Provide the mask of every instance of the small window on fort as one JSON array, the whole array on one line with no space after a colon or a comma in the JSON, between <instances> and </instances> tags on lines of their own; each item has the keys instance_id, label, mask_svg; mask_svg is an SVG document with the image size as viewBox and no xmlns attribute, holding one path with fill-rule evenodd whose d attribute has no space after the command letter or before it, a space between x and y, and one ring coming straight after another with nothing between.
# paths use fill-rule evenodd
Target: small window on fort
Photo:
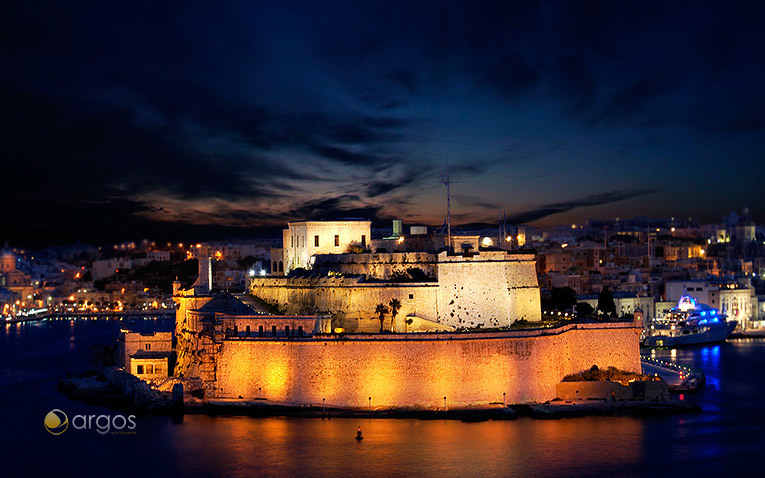
<instances>
[{"instance_id":1,"label":"small window on fort","mask_svg":"<svg viewBox=\"0 0 765 478\"><path fill-rule=\"evenodd\" d=\"M335 235L334 238L334 243L335 247L339 247L340 245L340 240L339 235Z\"/></svg>"},{"instance_id":2,"label":"small window on fort","mask_svg":"<svg viewBox=\"0 0 765 478\"><path fill-rule=\"evenodd\" d=\"M298 336L303 336L303 328L302 326L298 326L297 332L298 330Z\"/></svg>"},{"instance_id":3,"label":"small window on fort","mask_svg":"<svg viewBox=\"0 0 765 478\"><path fill-rule=\"evenodd\" d=\"M409 299L413 299L414 298L414 294L409 294Z\"/></svg>"},{"instance_id":4,"label":"small window on fort","mask_svg":"<svg viewBox=\"0 0 765 478\"><path fill-rule=\"evenodd\" d=\"M157 374L161 373L162 371L162 366L160 365L156 365L154 368L154 373Z\"/></svg>"},{"instance_id":5,"label":"small window on fort","mask_svg":"<svg viewBox=\"0 0 765 478\"><path fill-rule=\"evenodd\" d=\"M146 345L145 343L145 350L151 350L151 344L147 343Z\"/></svg>"},{"instance_id":6,"label":"small window on fort","mask_svg":"<svg viewBox=\"0 0 765 478\"><path fill-rule=\"evenodd\" d=\"M314 245L315 247L319 247L319 237L320 236L316 235L314 237Z\"/></svg>"},{"instance_id":7,"label":"small window on fort","mask_svg":"<svg viewBox=\"0 0 765 478\"><path fill-rule=\"evenodd\" d=\"M261 324L261 326L259 326L259 336L261 336L261 338L264 334L264 328Z\"/></svg>"},{"instance_id":8,"label":"small window on fort","mask_svg":"<svg viewBox=\"0 0 765 478\"><path fill-rule=\"evenodd\" d=\"M135 373L139 374L137 375L144 374L144 366L142 365L138 365L137 368L137 372Z\"/></svg>"},{"instance_id":9,"label":"small window on fort","mask_svg":"<svg viewBox=\"0 0 765 478\"><path fill-rule=\"evenodd\" d=\"M273 265L272 270L274 272L278 271L277 264L277 262L275 261L273 261Z\"/></svg>"},{"instance_id":10,"label":"small window on fort","mask_svg":"<svg viewBox=\"0 0 765 478\"><path fill-rule=\"evenodd\" d=\"M272 335L275 336L277 335L277 326L272 326Z\"/></svg>"},{"instance_id":11,"label":"small window on fort","mask_svg":"<svg viewBox=\"0 0 765 478\"><path fill-rule=\"evenodd\" d=\"M367 236L363 235L361 237L361 244L362 246L366 246L366 237Z\"/></svg>"},{"instance_id":12,"label":"small window on fort","mask_svg":"<svg viewBox=\"0 0 765 478\"><path fill-rule=\"evenodd\" d=\"M290 328L289 326L285 326L285 334L286 336L290 336Z\"/></svg>"},{"instance_id":13,"label":"small window on fort","mask_svg":"<svg viewBox=\"0 0 765 478\"><path fill-rule=\"evenodd\" d=\"M146 373L148 374L152 374L154 373L154 369L153 365L149 364L147 364L146 367Z\"/></svg>"},{"instance_id":14,"label":"small window on fort","mask_svg":"<svg viewBox=\"0 0 765 478\"><path fill-rule=\"evenodd\" d=\"M283 261L279 261L279 272L283 272L284 270L283 265Z\"/></svg>"}]
</instances>

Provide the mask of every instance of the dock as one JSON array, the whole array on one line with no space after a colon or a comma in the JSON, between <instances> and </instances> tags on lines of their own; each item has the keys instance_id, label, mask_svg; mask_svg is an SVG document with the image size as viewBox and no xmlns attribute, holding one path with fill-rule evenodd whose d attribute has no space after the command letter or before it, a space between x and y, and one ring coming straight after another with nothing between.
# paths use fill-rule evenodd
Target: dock
<instances>
[{"instance_id":1,"label":"dock","mask_svg":"<svg viewBox=\"0 0 765 478\"><path fill-rule=\"evenodd\" d=\"M705 383L705 377L703 372L692 369L688 367L664 360L656 359L649 356L641 356L641 361L643 373L647 375L657 375L667 382L670 392L678 393L681 392L694 392L701 388Z\"/></svg>"}]
</instances>

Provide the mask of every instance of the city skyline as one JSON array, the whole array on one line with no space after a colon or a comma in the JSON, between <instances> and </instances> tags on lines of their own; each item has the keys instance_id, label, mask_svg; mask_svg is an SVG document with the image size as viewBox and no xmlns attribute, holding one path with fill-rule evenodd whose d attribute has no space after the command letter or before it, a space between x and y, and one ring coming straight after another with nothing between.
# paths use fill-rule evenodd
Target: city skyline
<instances>
[{"instance_id":1,"label":"city skyline","mask_svg":"<svg viewBox=\"0 0 765 478\"><path fill-rule=\"evenodd\" d=\"M259 227L280 229L287 220L351 216L439 225L445 217L445 190L439 183L448 160L455 185L452 195L452 223L496 222L499 210L506 210L508 222L545 225L580 223L586 218L688 216L717 223L729 212L747 206L757 220L765 204L757 193L764 123L758 113L765 105L759 86L765 79L765 67L758 53L764 9L761 5L626 4L469 6L453 3L439 10L402 3L311 5L235 5L227 10L185 5L183 9L153 5L72 7L52 3L42 8L22 4L10 7L14 21L6 29L3 101L5 195L9 198L7 239L13 243L117 240L121 238L227 234Z\"/></svg>"}]
</instances>

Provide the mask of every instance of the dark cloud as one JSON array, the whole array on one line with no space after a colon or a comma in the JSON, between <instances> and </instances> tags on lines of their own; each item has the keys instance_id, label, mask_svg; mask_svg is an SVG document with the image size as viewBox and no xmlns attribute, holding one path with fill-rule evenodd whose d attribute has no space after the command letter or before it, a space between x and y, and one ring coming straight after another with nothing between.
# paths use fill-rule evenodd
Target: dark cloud
<instances>
[{"instance_id":1,"label":"dark cloud","mask_svg":"<svg viewBox=\"0 0 765 478\"><path fill-rule=\"evenodd\" d=\"M292 209L286 215L286 219L293 220L304 220L308 218L319 220L327 220L347 218L361 218L375 220L389 219L380 215L381 208L377 206L364 205L360 197L353 195L340 195L342 196L333 197L311 201L303 203Z\"/></svg>"},{"instance_id":2,"label":"dark cloud","mask_svg":"<svg viewBox=\"0 0 765 478\"><path fill-rule=\"evenodd\" d=\"M573 209L583 207L598 206L612 203L657 192L657 189L644 189L640 190L626 191L620 192L616 191L594 194L589 195L579 199L559 203L547 204L535 209L513 214L508 217L508 222L514 224L520 224L527 223L553 215L567 212Z\"/></svg>"},{"instance_id":3,"label":"dark cloud","mask_svg":"<svg viewBox=\"0 0 765 478\"><path fill-rule=\"evenodd\" d=\"M602 124L607 123L611 124L628 119L640 112L651 109L655 104L655 100L668 93L672 88L671 84L665 80L642 78L629 86L612 94L601 111L594 116L592 122Z\"/></svg>"}]
</instances>

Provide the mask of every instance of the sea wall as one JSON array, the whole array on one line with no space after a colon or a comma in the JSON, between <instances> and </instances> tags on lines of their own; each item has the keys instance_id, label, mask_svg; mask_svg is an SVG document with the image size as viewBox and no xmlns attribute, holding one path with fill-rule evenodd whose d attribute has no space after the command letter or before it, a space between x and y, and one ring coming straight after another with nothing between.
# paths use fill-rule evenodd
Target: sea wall
<instances>
[{"instance_id":1,"label":"sea wall","mask_svg":"<svg viewBox=\"0 0 765 478\"><path fill-rule=\"evenodd\" d=\"M436 334L354 335L343 338L322 338L283 340L260 339L223 341L216 357L217 366L215 395L221 398L264 398L270 401L343 407L413 407L430 409L446 407L462 407L500 402L515 403L550 400L556 397L556 386L565 376L597 365L602 368L613 366L627 371L640 372L638 330L629 324L579 324L533 331L459 334Z\"/></svg>"}]
</instances>

